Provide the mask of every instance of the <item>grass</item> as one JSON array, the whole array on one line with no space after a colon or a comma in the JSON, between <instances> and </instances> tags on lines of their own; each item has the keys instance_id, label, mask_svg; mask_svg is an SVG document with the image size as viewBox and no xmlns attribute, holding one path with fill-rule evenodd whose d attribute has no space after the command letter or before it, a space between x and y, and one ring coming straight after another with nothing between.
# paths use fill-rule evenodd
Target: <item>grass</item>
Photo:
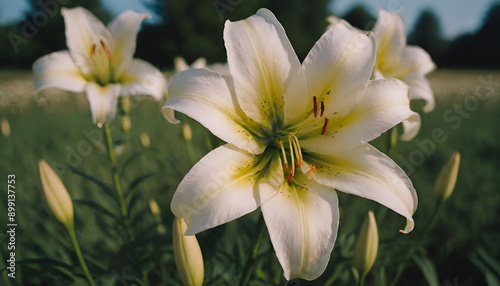
<instances>
[{"instance_id":1,"label":"grass","mask_svg":"<svg viewBox=\"0 0 500 286\"><path fill-rule=\"evenodd\" d=\"M169 208L170 201L177 185L196 160L221 143L199 124L183 116L179 116L182 122L189 123L193 131L194 160L190 159L186 143L182 137L182 126L168 124L159 113L160 104L143 98L133 100L135 106L131 112L132 128L126 136L121 133L118 120L112 123L117 149L119 167L130 161L121 171L121 183L124 188L137 241L133 244L127 242L125 229L113 218L120 215L116 197L103 185L112 186L111 175L102 138L102 132L93 125L84 95L42 94L37 100L30 92L29 73L1 71L0 76L0 114L9 121L11 129L10 137L0 136L0 175L6 182L8 174L16 174L16 217L18 224L16 232L16 279L6 278L6 271L2 272L2 285L87 285L65 230L50 212L43 196L36 162L43 158L58 171L74 202L76 233L91 273L98 285L121 285L148 282L152 285L181 285L174 263L171 242L172 215ZM353 285L352 259L355 237L368 210L374 210L378 222L381 242L378 257L374 268L367 278L367 285L383 285L390 282L402 257L419 238L430 219L435 205L433 186L439 172L454 150L461 151L462 159L459 176L454 193L444 206L435 226L423 242L423 247L416 252L427 267L415 260L410 260L398 285L423 285L431 281L443 285L491 285L500 280L499 260L500 256L500 216L499 211L500 129L494 125L500 120L500 73L493 71L439 71L429 76L439 103L433 112L422 115L422 128L417 138L410 142L400 142L389 154L410 176L419 195L419 206L415 215L416 229L406 236L397 232L405 225L402 217L373 202L346 194L339 194L341 216L338 239L325 273L315 281L291 281L289 285L325 285L333 281L335 285ZM250 245L258 215L257 211L240 219L197 235L204 255L206 285L234 285L238 283ZM264 237L250 285L283 285L282 272L266 233ZM147 207L150 199L156 200L162 210L161 221L167 231L158 232L158 223ZM142 132L148 134L152 144L144 148L139 138ZM8 237L0 236L2 242L1 257L4 262L10 253L3 243ZM375 146L385 152L385 135L373 142ZM6 214L6 193L0 197L0 211ZM2 227L7 223L5 214L0 220ZM84 178L85 174L94 178L94 182ZM68 166L77 171L69 172Z\"/></svg>"}]
</instances>

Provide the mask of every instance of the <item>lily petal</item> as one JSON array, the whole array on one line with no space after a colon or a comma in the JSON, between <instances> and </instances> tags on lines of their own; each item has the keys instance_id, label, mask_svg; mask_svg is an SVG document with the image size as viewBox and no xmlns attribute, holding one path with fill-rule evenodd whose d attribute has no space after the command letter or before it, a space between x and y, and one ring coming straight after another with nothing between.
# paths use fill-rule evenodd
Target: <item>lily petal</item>
<instances>
[{"instance_id":1,"label":"lily petal","mask_svg":"<svg viewBox=\"0 0 500 286\"><path fill-rule=\"evenodd\" d=\"M253 211L276 193L279 180L283 178L283 173L279 161L269 157L264 158L256 156L237 148L233 145L227 144L212 151L203 158L191 169L178 186L171 203L171 209L175 216L183 218L188 226L185 235L193 235L199 232L233 220Z\"/></svg>"},{"instance_id":2,"label":"lily petal","mask_svg":"<svg viewBox=\"0 0 500 286\"><path fill-rule=\"evenodd\" d=\"M400 138L404 141L410 141L414 138L415 138L419 131L421 126L421 119L419 113L415 113L402 122L403 128L404 129L403 133Z\"/></svg>"},{"instance_id":3,"label":"lily petal","mask_svg":"<svg viewBox=\"0 0 500 286\"><path fill-rule=\"evenodd\" d=\"M90 62L90 57L92 53L94 45L99 44L101 40L102 42L109 46L113 43L111 34L101 21L97 19L94 15L87 10L81 7L71 8L73 9L61 8L61 14L63 15L66 27L65 32L67 46L75 64L86 77L90 77L94 69L93 65Z\"/></svg>"},{"instance_id":4,"label":"lily petal","mask_svg":"<svg viewBox=\"0 0 500 286\"><path fill-rule=\"evenodd\" d=\"M341 24L337 24L324 33L311 50L304 61L303 65L307 79L309 91L309 100L312 104L312 97L315 96L319 102L324 100L327 114L336 112L340 117L346 114L356 103L364 91L371 74L375 59L376 51L375 41L371 35L367 36L363 34L349 29Z\"/></svg>"},{"instance_id":5,"label":"lily petal","mask_svg":"<svg viewBox=\"0 0 500 286\"><path fill-rule=\"evenodd\" d=\"M295 278L300 278L312 280L320 276L326 268L336 239L339 220L338 201L336 192L332 188L321 185L312 180L308 180L304 175L298 174L292 184L284 183L279 189L279 194L263 204L261 208L269 233L272 243L284 272L284 277L288 280Z\"/></svg>"},{"instance_id":6,"label":"lily petal","mask_svg":"<svg viewBox=\"0 0 500 286\"><path fill-rule=\"evenodd\" d=\"M224 38L227 51L229 68L234 81L236 95L244 112L251 118L270 131L272 122L268 118L278 119L283 117L283 92L287 82L296 68L300 67L300 63L287 37L283 28L272 13L266 9L260 9L257 14L243 20L235 22L226 21L224 32Z\"/></svg>"},{"instance_id":7,"label":"lily petal","mask_svg":"<svg viewBox=\"0 0 500 286\"><path fill-rule=\"evenodd\" d=\"M411 91L411 100L418 99L422 99L426 102L422 110L427 113L431 111L435 108L435 101L432 89L429 82L425 76L417 73L412 73L405 77L400 78L411 87L410 91Z\"/></svg>"},{"instance_id":8,"label":"lily petal","mask_svg":"<svg viewBox=\"0 0 500 286\"><path fill-rule=\"evenodd\" d=\"M88 82L85 89L89 103L92 115L93 121L96 124L101 124L107 122L115 117L117 103L117 99L120 93L121 86L117 84L111 84L103 87L93 82Z\"/></svg>"},{"instance_id":9,"label":"lily petal","mask_svg":"<svg viewBox=\"0 0 500 286\"><path fill-rule=\"evenodd\" d=\"M123 85L121 95L151 95L157 100L162 99L167 89L167 83L165 78L159 70L148 62L138 59L132 59L130 66L128 68L127 73L122 75L120 81Z\"/></svg>"},{"instance_id":10,"label":"lily petal","mask_svg":"<svg viewBox=\"0 0 500 286\"><path fill-rule=\"evenodd\" d=\"M413 71L419 74L424 75L434 70L436 67L435 63L432 60L429 54L423 49L419 47L415 46L408 46L403 50L402 61L401 65L409 67Z\"/></svg>"},{"instance_id":11,"label":"lily petal","mask_svg":"<svg viewBox=\"0 0 500 286\"><path fill-rule=\"evenodd\" d=\"M341 117L331 116L328 126L323 136L318 130L298 138L301 140L301 147L306 149L314 153L329 154L332 152L341 152L354 148L372 140L404 120L415 114L409 107L409 90L407 85L401 81L396 79L370 80L366 92L360 99L355 107L345 116Z\"/></svg>"},{"instance_id":12,"label":"lily petal","mask_svg":"<svg viewBox=\"0 0 500 286\"><path fill-rule=\"evenodd\" d=\"M417 207L418 201L416 193L410 180L403 170L387 156L368 144L364 144L353 149L340 154L324 155L319 155L309 159L309 163L314 164L316 168L316 172L314 177L320 184L337 189L337 190L373 200L393 210L407 219L407 224L402 232L407 233L413 229L414 223L412 216Z\"/></svg>"},{"instance_id":13,"label":"lily petal","mask_svg":"<svg viewBox=\"0 0 500 286\"><path fill-rule=\"evenodd\" d=\"M40 58L33 64L34 84L37 92L46 88L54 87L74 92L79 92L83 91L87 82L73 62L73 61L68 51L61 51L59 52L55 52Z\"/></svg>"},{"instance_id":14,"label":"lily petal","mask_svg":"<svg viewBox=\"0 0 500 286\"><path fill-rule=\"evenodd\" d=\"M136 48L136 42L137 34L143 20L152 17L148 14L141 14L127 9L109 24L109 29L113 36L114 41L113 52L114 61L118 64L116 72L119 75L127 68L132 58Z\"/></svg>"},{"instance_id":15,"label":"lily petal","mask_svg":"<svg viewBox=\"0 0 500 286\"><path fill-rule=\"evenodd\" d=\"M378 9L378 18L373 31L377 45L377 68L383 71L389 68L385 67L394 66L394 62L399 61L404 49L406 45L406 38L404 21L399 13L391 13L382 9Z\"/></svg>"},{"instance_id":16,"label":"lily petal","mask_svg":"<svg viewBox=\"0 0 500 286\"><path fill-rule=\"evenodd\" d=\"M170 108L188 115L202 124L214 134L225 141L254 154L259 154L263 152L266 146L261 140L257 139L256 135L260 134L261 128L243 113L234 93L233 84L229 76L205 69L188 69L177 74L171 79L168 90L168 98L162 110L166 111Z\"/></svg>"}]
</instances>

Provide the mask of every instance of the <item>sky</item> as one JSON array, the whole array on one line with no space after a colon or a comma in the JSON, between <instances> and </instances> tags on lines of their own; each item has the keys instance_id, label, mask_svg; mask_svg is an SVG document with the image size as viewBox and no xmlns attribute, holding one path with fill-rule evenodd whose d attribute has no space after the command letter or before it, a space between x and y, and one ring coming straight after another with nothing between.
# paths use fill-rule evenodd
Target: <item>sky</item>
<instances>
[{"instance_id":1,"label":"sky","mask_svg":"<svg viewBox=\"0 0 500 286\"><path fill-rule=\"evenodd\" d=\"M364 4L371 13L376 17L378 8L382 8L386 10L400 12L405 20L407 31L411 31L420 12L426 8L430 8L440 17L443 36L451 39L463 33L473 32L479 28L482 22L483 15L496 0L387 0L334 0L330 8L338 15L342 15L356 4ZM0 25L17 21L21 18L23 12L27 10L28 6L26 0L0 0ZM110 12L116 15L127 9L132 9L138 12L149 12L143 4L141 0L103 0L104 5L108 8ZM154 18L149 21L155 21Z\"/></svg>"}]
</instances>

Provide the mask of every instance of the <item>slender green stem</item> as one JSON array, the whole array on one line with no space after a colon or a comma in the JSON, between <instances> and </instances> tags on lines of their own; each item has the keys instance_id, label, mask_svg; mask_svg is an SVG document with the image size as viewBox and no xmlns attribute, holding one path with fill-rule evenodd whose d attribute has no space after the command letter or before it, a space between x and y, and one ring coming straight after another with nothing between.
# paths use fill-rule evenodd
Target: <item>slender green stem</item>
<instances>
[{"instance_id":1,"label":"slender green stem","mask_svg":"<svg viewBox=\"0 0 500 286\"><path fill-rule=\"evenodd\" d=\"M84 259L83 258L76 236L75 231L73 226L71 226L67 228L67 229L73 245L79 261L83 271L88 281L89 285L94 286L95 286L92 276L91 276Z\"/></svg>"},{"instance_id":2,"label":"slender green stem","mask_svg":"<svg viewBox=\"0 0 500 286\"><path fill-rule=\"evenodd\" d=\"M128 237L130 241L134 241L134 235L131 228L125 203L124 198L119 179L117 168L117 164L113 146L113 143L110 130L109 123L104 124L105 135L107 143L108 153L112 168L112 174L114 186L118 196L120 207L121 214L123 222L127 229Z\"/></svg>"},{"instance_id":3,"label":"slender green stem","mask_svg":"<svg viewBox=\"0 0 500 286\"><path fill-rule=\"evenodd\" d=\"M434 211L433 215L430 221L426 226L417 242L411 247L407 254L399 265L398 267L398 271L390 285L395 286L398 282L401 276L403 271L404 271L406 262L412 257L416 250L420 248L425 238L436 222L443 204L443 202L438 202L438 203L435 208Z\"/></svg>"},{"instance_id":4,"label":"slender green stem","mask_svg":"<svg viewBox=\"0 0 500 286\"><path fill-rule=\"evenodd\" d=\"M265 222L263 217L261 213L257 224L253 239L251 248L245 264L242 276L240 282L240 286L245 286L248 284L253 268L255 264L257 254L260 242L263 234L265 230Z\"/></svg>"},{"instance_id":5,"label":"slender green stem","mask_svg":"<svg viewBox=\"0 0 500 286\"><path fill-rule=\"evenodd\" d=\"M366 278L366 274L364 273L362 273L361 276L359 283L359 286L364 286L365 278Z\"/></svg>"}]
</instances>

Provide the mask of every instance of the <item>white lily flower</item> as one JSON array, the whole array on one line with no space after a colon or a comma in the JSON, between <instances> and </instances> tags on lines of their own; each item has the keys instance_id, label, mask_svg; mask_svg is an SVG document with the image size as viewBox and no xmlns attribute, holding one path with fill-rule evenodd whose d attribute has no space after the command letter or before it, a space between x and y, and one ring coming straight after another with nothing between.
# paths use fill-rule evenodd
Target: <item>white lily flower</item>
<instances>
[{"instance_id":1,"label":"white lily flower","mask_svg":"<svg viewBox=\"0 0 500 286\"><path fill-rule=\"evenodd\" d=\"M416 46L407 46L404 21L399 13L391 13L382 9L378 9L378 18L373 31L377 44L377 59L375 65L374 75L375 79L382 78L396 78L402 80L410 86L411 94L411 99L423 99L426 103L423 109L424 112L429 112L433 110L435 106L435 102L433 93L429 83L425 75L437 68L427 52L421 48Z\"/></svg>"},{"instance_id":2,"label":"white lily flower","mask_svg":"<svg viewBox=\"0 0 500 286\"><path fill-rule=\"evenodd\" d=\"M435 106L435 102L433 93L429 83L425 76L436 67L429 55L422 48L415 46L406 46L405 26L400 14L388 12L379 8L379 17L373 31L377 45L377 56L371 79L396 78L402 80L410 86L411 99L423 99L426 103L423 109L424 112L429 112L433 110ZM404 131L400 138L405 141L410 141L417 135L421 126L421 120L419 114L414 115L402 122ZM329 16L326 20L330 23L329 28L341 23L350 29L365 32L357 29L344 20L334 16Z\"/></svg>"},{"instance_id":3,"label":"white lily flower","mask_svg":"<svg viewBox=\"0 0 500 286\"><path fill-rule=\"evenodd\" d=\"M166 89L166 81L160 71L152 65L142 60L133 58L136 46L136 37L142 21L150 16L146 14L140 14L129 10L122 13L106 27L92 14L84 8L79 7L71 9L61 8L66 27L66 41L69 50L55 52L40 58L33 65L35 87L37 92L47 88L53 87L75 92L85 92L89 101L93 122L99 125L114 118L118 96L139 95L150 95L157 99L161 99Z\"/></svg>"},{"instance_id":4,"label":"white lily flower","mask_svg":"<svg viewBox=\"0 0 500 286\"><path fill-rule=\"evenodd\" d=\"M185 59L181 56L178 56L174 58L174 64L176 73L177 72L183 71L192 68L205 68L207 67L206 60L204 57L200 57L191 64L191 66L186 63Z\"/></svg>"},{"instance_id":5,"label":"white lily flower","mask_svg":"<svg viewBox=\"0 0 500 286\"><path fill-rule=\"evenodd\" d=\"M171 203L172 212L185 220L188 227L185 235L191 235L230 221L261 208L272 242L286 279L298 277L313 280L322 274L328 263L336 238L339 219L337 190L374 200L392 209L407 218L407 222L404 232L412 231L414 224L412 216L417 206L417 197L411 182L402 169L389 158L367 143L400 122L415 114L409 108L408 86L397 79L369 80L375 60L375 41L372 35L367 36L339 25L327 31L318 41L301 65L281 25L268 9L260 9L255 15L241 21L226 22L224 32L230 76L205 69L193 69L181 72L173 77L168 91L169 97L163 108L164 113L174 109L195 119L228 144L211 151L192 168L179 185ZM175 120L171 114L163 114L171 122Z\"/></svg>"}]
</instances>

